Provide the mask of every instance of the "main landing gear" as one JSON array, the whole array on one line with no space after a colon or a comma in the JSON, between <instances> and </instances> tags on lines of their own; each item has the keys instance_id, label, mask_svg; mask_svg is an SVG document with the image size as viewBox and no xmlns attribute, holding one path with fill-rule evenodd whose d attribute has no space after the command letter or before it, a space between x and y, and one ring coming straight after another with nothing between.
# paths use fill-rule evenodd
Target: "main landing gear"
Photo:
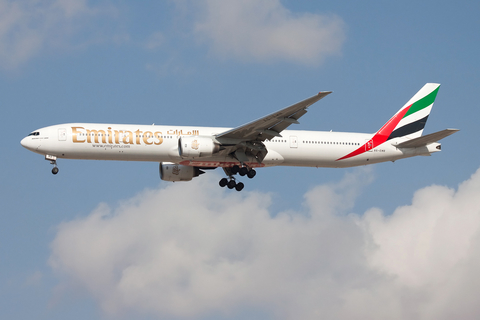
<instances>
[{"instance_id":1,"label":"main landing gear","mask_svg":"<svg viewBox=\"0 0 480 320\"><path fill-rule=\"evenodd\" d=\"M56 175L59 171L58 166L57 168L56 158L57 160L56 156L46 155L45 156L45 160L49 160L50 162L54 167L52 169L52 174Z\"/></svg>"},{"instance_id":2,"label":"main landing gear","mask_svg":"<svg viewBox=\"0 0 480 320\"><path fill-rule=\"evenodd\" d=\"M225 172L228 176L228 180L227 178L222 178L219 182L219 186L223 187L227 186L230 190L234 188L238 191L240 191L244 188L244 184L241 182L236 182L236 179L232 176L238 173L241 176L245 176L246 174L249 179L253 178L256 174L256 173L255 169L246 167L246 166L241 167L237 165L232 166L234 167L228 168L223 168Z\"/></svg>"}]
</instances>

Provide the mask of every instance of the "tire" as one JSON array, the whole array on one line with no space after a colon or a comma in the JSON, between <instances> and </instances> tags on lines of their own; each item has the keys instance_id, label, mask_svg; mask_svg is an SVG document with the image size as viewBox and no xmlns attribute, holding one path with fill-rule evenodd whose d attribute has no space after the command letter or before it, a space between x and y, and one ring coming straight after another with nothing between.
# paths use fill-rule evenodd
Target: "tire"
<instances>
[{"instance_id":1,"label":"tire","mask_svg":"<svg viewBox=\"0 0 480 320\"><path fill-rule=\"evenodd\" d=\"M242 167L241 169L240 167L239 174L241 176L246 176L244 175L248 174L248 168L246 167Z\"/></svg>"},{"instance_id":2,"label":"tire","mask_svg":"<svg viewBox=\"0 0 480 320\"><path fill-rule=\"evenodd\" d=\"M231 189L235 188L236 184L235 180L230 180L227 185L228 188Z\"/></svg>"},{"instance_id":3,"label":"tire","mask_svg":"<svg viewBox=\"0 0 480 320\"><path fill-rule=\"evenodd\" d=\"M254 169L250 169L252 170L249 170L247 174L248 178L252 179L254 176L255 178L256 172Z\"/></svg>"},{"instance_id":4,"label":"tire","mask_svg":"<svg viewBox=\"0 0 480 320\"><path fill-rule=\"evenodd\" d=\"M238 191L240 191L244 188L244 184L242 182L238 182L240 183L236 184L235 189Z\"/></svg>"},{"instance_id":5,"label":"tire","mask_svg":"<svg viewBox=\"0 0 480 320\"><path fill-rule=\"evenodd\" d=\"M222 178L219 182L220 187L224 187L228 184L228 180L226 178Z\"/></svg>"},{"instance_id":6,"label":"tire","mask_svg":"<svg viewBox=\"0 0 480 320\"><path fill-rule=\"evenodd\" d=\"M231 169L231 173L233 174L237 174L240 170L240 167L238 165L234 165Z\"/></svg>"},{"instance_id":7,"label":"tire","mask_svg":"<svg viewBox=\"0 0 480 320\"><path fill-rule=\"evenodd\" d=\"M56 175L59 171L58 167L54 167L52 170L52 174Z\"/></svg>"}]
</instances>

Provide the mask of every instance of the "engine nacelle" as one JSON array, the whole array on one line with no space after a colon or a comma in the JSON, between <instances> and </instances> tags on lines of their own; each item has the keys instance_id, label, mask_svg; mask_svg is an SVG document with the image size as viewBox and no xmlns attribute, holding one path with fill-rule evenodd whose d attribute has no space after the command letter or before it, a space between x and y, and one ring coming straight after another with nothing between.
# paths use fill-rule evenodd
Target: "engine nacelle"
<instances>
[{"instance_id":1,"label":"engine nacelle","mask_svg":"<svg viewBox=\"0 0 480 320\"><path fill-rule=\"evenodd\" d=\"M198 176L204 173L203 171L196 167L188 166L181 165L168 162L164 162L159 165L160 178L165 181L189 181L193 178Z\"/></svg>"},{"instance_id":2,"label":"engine nacelle","mask_svg":"<svg viewBox=\"0 0 480 320\"><path fill-rule=\"evenodd\" d=\"M178 141L178 151L181 158L186 159L192 159L202 157L206 157L211 156L216 153L220 150L220 145L217 143L215 143L212 137L192 136L188 136L186 137L180 137Z\"/></svg>"}]
</instances>

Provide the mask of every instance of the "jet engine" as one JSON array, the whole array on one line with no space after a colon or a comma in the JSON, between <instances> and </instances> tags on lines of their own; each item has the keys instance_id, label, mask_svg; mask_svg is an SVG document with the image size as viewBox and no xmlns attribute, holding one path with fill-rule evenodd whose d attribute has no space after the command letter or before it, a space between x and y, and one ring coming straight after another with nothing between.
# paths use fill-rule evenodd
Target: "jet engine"
<instances>
[{"instance_id":1,"label":"jet engine","mask_svg":"<svg viewBox=\"0 0 480 320\"><path fill-rule=\"evenodd\" d=\"M189 181L193 178L205 173L197 167L187 166L176 164L168 162L164 162L159 164L160 178L165 181L173 181L171 182L180 181Z\"/></svg>"},{"instance_id":2,"label":"jet engine","mask_svg":"<svg viewBox=\"0 0 480 320\"><path fill-rule=\"evenodd\" d=\"M178 141L178 151L181 158L186 159L192 159L200 157L207 157L219 152L220 148L219 144L214 142L212 137L192 136L188 136L186 137L180 137Z\"/></svg>"}]
</instances>

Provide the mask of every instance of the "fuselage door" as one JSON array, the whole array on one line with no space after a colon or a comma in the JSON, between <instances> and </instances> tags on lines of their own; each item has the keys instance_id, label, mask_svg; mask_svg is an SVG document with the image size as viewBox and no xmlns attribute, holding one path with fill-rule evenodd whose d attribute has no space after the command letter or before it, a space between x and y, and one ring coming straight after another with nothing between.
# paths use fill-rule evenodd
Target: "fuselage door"
<instances>
[{"instance_id":1,"label":"fuselage door","mask_svg":"<svg viewBox=\"0 0 480 320\"><path fill-rule=\"evenodd\" d=\"M67 135L66 130L65 128L61 128L59 129L58 130L58 140L61 141L66 141L67 139Z\"/></svg>"},{"instance_id":2,"label":"fuselage door","mask_svg":"<svg viewBox=\"0 0 480 320\"><path fill-rule=\"evenodd\" d=\"M298 144L297 137L295 136L290 136L290 148L298 148Z\"/></svg>"}]
</instances>

